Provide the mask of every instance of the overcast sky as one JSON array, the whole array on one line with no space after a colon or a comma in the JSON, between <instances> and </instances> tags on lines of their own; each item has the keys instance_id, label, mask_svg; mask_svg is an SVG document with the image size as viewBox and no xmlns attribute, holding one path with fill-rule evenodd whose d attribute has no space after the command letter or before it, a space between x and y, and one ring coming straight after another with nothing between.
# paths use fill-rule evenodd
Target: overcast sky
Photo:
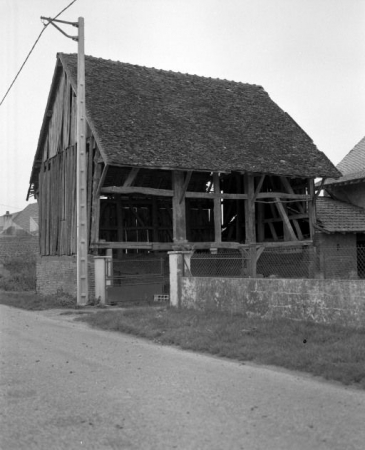
<instances>
[{"instance_id":1,"label":"overcast sky","mask_svg":"<svg viewBox=\"0 0 365 450\"><path fill-rule=\"evenodd\" d=\"M85 20L85 50L88 55L151 67L261 85L278 105L292 116L333 163L337 164L365 134L365 0L77 0L59 19L74 21L81 15ZM8 210L14 212L25 208L30 174L54 69L56 52L77 53L77 43L66 38L50 25L42 36L0 109L1 138L0 143L0 216ZM2 98L43 27L39 16L55 16L72 0L0 0L0 38L1 46L0 97ZM77 29L63 27L70 34L75 34Z\"/></svg>"}]
</instances>

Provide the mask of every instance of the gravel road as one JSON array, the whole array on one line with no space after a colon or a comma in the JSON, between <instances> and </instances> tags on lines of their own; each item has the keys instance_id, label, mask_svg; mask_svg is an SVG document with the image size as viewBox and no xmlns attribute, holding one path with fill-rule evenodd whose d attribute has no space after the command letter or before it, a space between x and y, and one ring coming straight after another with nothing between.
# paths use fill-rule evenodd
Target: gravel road
<instances>
[{"instance_id":1,"label":"gravel road","mask_svg":"<svg viewBox=\"0 0 365 450\"><path fill-rule=\"evenodd\" d=\"M311 377L278 369L240 363L161 346L125 335L91 329L85 324L72 321L72 316L60 315L60 311L30 312L0 305L0 446L2 450L61 449L180 449L315 450L319 449L344 450L365 449L365 392L318 380Z\"/></svg>"}]
</instances>

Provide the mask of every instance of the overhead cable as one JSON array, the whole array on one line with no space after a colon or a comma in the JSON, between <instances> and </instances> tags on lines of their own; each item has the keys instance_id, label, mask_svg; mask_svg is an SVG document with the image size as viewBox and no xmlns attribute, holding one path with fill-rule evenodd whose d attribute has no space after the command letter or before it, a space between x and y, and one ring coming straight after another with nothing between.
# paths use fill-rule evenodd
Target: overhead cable
<instances>
[{"instance_id":1,"label":"overhead cable","mask_svg":"<svg viewBox=\"0 0 365 450\"><path fill-rule=\"evenodd\" d=\"M0 106L1 106L8 94L27 61L33 51L41 36L47 27L51 22L46 23L48 24L44 24L44 27L37 38L27 56L16 75L10 86L1 101ZM74 0L52 19L53 20L57 18L66 10L76 2L78 0Z\"/></svg>"}]
</instances>

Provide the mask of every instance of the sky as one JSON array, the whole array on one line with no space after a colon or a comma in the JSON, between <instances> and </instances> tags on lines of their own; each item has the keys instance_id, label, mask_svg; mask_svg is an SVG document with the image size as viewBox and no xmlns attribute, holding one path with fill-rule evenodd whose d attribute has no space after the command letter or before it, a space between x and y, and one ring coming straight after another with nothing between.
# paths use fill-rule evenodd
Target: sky
<instances>
[{"instance_id":1,"label":"sky","mask_svg":"<svg viewBox=\"0 0 365 450\"><path fill-rule=\"evenodd\" d=\"M297 122L335 165L365 136L365 0L78 0L58 18L72 22L84 16L85 24L85 54L149 67L261 85L275 102ZM56 60L56 52L77 53L77 43L65 37L52 26L48 26L0 108L0 217L7 211L16 212L27 206L26 199L31 171ZM54 17L73 0L0 0L0 99L2 99L43 27L40 16ZM66 34L77 34L77 29L63 24Z\"/></svg>"}]
</instances>

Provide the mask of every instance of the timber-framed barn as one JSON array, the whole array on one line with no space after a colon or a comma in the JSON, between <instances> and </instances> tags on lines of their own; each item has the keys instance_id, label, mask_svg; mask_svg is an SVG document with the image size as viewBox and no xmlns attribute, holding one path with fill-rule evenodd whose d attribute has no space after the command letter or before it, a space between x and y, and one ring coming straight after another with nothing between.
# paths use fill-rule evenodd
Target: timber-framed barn
<instances>
[{"instance_id":1,"label":"timber-framed barn","mask_svg":"<svg viewBox=\"0 0 365 450\"><path fill-rule=\"evenodd\" d=\"M278 106L260 86L154 69L86 56L87 182L87 209L90 262L93 256L104 254L106 249L112 249L116 258L126 258L137 252L165 254L171 250L192 248L219 251L223 249L249 250L247 276L254 277L261 248L272 245L287 245L292 242L309 244L313 241L315 218L315 178L338 178L340 173L291 117ZM76 127L77 55L59 53L57 61L32 169L28 195L36 198L39 206L40 268L52 278L51 267L54 262L66 262L76 254ZM56 279L63 280L59 264L55 269Z\"/></svg>"}]
</instances>

